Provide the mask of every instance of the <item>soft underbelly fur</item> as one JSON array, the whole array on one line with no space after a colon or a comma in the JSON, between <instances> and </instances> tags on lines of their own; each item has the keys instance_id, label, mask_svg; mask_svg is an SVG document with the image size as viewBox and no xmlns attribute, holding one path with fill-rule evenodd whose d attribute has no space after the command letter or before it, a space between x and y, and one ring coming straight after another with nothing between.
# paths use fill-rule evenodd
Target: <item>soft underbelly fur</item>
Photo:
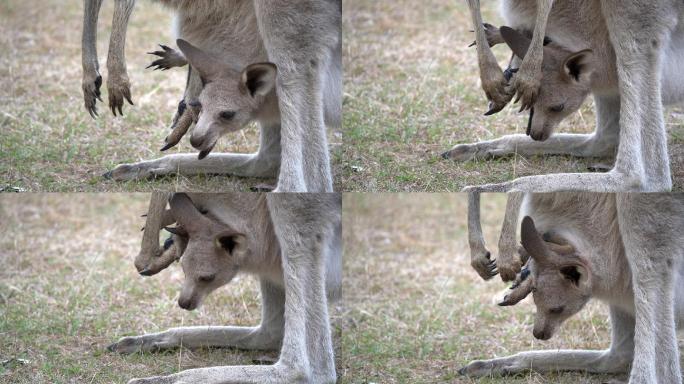
<instances>
[{"instance_id":1,"label":"soft underbelly fur","mask_svg":"<svg viewBox=\"0 0 684 384\"><path fill-rule=\"evenodd\" d=\"M174 38L182 38L201 48L233 63L240 69L252 63L270 61L259 31L253 0L219 0L198 2L185 0L168 0L162 2L176 10L176 15L174 19ZM342 84L341 47L342 37L340 32L336 46L331 49L323 80L322 92L325 125L338 128L341 124Z\"/></svg>"},{"instance_id":2,"label":"soft underbelly fur","mask_svg":"<svg viewBox=\"0 0 684 384\"><path fill-rule=\"evenodd\" d=\"M174 32L178 38L182 38L199 47L217 56L235 63L236 67L241 68L253 63L267 61L269 60L260 35L254 8L252 1L236 0L219 0L200 2L205 6L183 7L178 9L174 19Z\"/></svg>"}]
</instances>

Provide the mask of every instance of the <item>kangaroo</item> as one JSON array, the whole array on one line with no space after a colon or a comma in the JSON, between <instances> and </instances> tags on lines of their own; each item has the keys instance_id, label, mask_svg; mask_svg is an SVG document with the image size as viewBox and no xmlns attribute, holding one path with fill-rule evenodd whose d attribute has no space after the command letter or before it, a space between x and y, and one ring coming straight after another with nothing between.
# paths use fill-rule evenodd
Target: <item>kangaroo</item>
<instances>
[{"instance_id":1,"label":"kangaroo","mask_svg":"<svg viewBox=\"0 0 684 384\"><path fill-rule=\"evenodd\" d=\"M164 46L169 54L185 62L190 61L194 70L198 73L205 84L197 100L189 104L181 119L190 118L190 123L177 123L165 140L165 144L161 151L165 151L177 144L186 132L192 122L196 122L190 141L193 146L199 150L198 160L202 160L210 153L220 137L230 132L238 131L254 120L258 121L261 125L274 127L274 132L264 132L259 152L252 154L220 154L210 162L187 161L188 154L174 154L136 164L121 164L109 172L107 176L118 180L144 177L178 172L183 174L210 173L229 173L240 176L276 177L280 163L280 113L275 89L277 69L274 63L253 63L241 68L219 59L179 38L177 43L184 54L180 54L168 47ZM217 162L219 158L225 162Z\"/></svg>"},{"instance_id":2,"label":"kangaroo","mask_svg":"<svg viewBox=\"0 0 684 384\"><path fill-rule=\"evenodd\" d=\"M669 191L672 185L662 107L663 102L681 101L683 91L678 86L680 76L675 65L684 51L684 28L680 22L684 4L671 0L630 2L627 7L619 1L590 2L578 1L554 2L549 15L545 33L555 44L576 55L570 58L568 69L556 64L554 76L566 76L566 83L586 87L588 81L597 106L597 131L591 135L551 134L553 127L578 104L575 100L569 105L563 96L577 96L572 92L554 93L548 88L544 96L539 95L530 105L534 112L529 131L537 141L533 141L523 135L513 135L489 142L457 146L443 156L460 160L482 156L495 156L515 152L532 155L543 153L600 156L616 152L615 165L605 174L584 173L528 176L504 183L465 188L471 191L509 191L550 192L564 190L585 190L601 192L620 191ZM527 30L534 24L536 1L509 1L502 1L504 16L513 29ZM537 39L525 40L515 36L511 42L517 55L533 54ZM481 27L477 42L479 51L488 49L487 32ZM544 58L554 47L545 48L540 38ZM550 54L549 68L553 67L554 55ZM661 78L667 80L661 91ZM543 78L544 69L538 75Z\"/></svg>"},{"instance_id":3,"label":"kangaroo","mask_svg":"<svg viewBox=\"0 0 684 384\"><path fill-rule=\"evenodd\" d=\"M533 334L538 339L549 340L565 320L581 310L591 297L595 297L609 304L612 329L612 345L607 351L532 351L497 359L471 362L460 373L473 376L513 373L530 369L538 371L573 370L601 373L626 373L631 368L630 383L678 383L682 381L676 335L675 320L684 325L684 297L678 294L684 287L684 244L680 235L684 227L684 196L668 194L627 194L555 193L551 194L528 194L523 198L522 253L530 259L514 286L499 305L514 305L532 292L537 309Z\"/></svg>"},{"instance_id":4,"label":"kangaroo","mask_svg":"<svg viewBox=\"0 0 684 384\"><path fill-rule=\"evenodd\" d=\"M109 346L109 350L124 354L179 347L231 347L247 349L280 349L280 360L273 366L232 366L192 369L168 376L130 380L129 384L154 383L263 383L290 383L295 382L318 383L335 383L336 375L326 301L340 296L341 276L341 200L339 194L280 194L270 195L250 193L215 194L173 194L166 210L167 194L156 193L152 196L143 237L143 246L135 261L136 268L144 276L154 275L179 258L185 277L178 303L182 309L195 310L212 291L230 282L236 274L243 272L257 275L260 279L262 300L262 323L255 327L213 326L173 328L163 332L123 338ZM160 248L158 241L161 226L173 234ZM282 218L285 206L297 208L297 213ZM167 227L175 222L176 227Z\"/></svg>"},{"instance_id":5,"label":"kangaroo","mask_svg":"<svg viewBox=\"0 0 684 384\"><path fill-rule=\"evenodd\" d=\"M328 120L333 127L339 125L341 112L341 1L311 0L294 3L285 0L219 1L207 1L198 6L193 0L160 0L176 12L175 24L178 36L221 59L241 68L253 63L270 62L277 66L276 88L281 119L275 124L261 125L260 153L280 154L277 191L304 192L321 192L332 191L332 181L324 115L333 116ZM127 23L135 0L116 0L107 66L109 74L107 82L112 110L121 112L124 99L130 101L130 86L127 79L124 52ZM272 175L272 155L213 154L202 161L191 155L178 154L173 157L176 167L192 173L209 172L261 177L265 174ZM98 71L97 54L95 47L97 21L101 0L87 0L85 4L83 43L83 83L85 106L91 114L96 104L102 79ZM195 119L197 108L192 108L205 85L197 72L191 68L184 97L174 117L172 128L187 129ZM131 179L169 173L167 166L158 167L158 161L143 162L131 164L105 175L119 179Z\"/></svg>"}]
</instances>

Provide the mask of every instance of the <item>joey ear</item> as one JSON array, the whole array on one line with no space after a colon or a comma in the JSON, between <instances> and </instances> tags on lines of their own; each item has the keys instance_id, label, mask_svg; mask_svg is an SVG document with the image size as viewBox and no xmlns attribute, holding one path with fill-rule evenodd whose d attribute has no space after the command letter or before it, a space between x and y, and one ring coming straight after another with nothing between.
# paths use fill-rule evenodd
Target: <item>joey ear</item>
<instances>
[{"instance_id":1,"label":"joey ear","mask_svg":"<svg viewBox=\"0 0 684 384\"><path fill-rule=\"evenodd\" d=\"M562 67L563 72L567 78L577 82L581 82L588 81L594 70L594 55L592 50L587 49L572 54L565 58Z\"/></svg>"},{"instance_id":2,"label":"joey ear","mask_svg":"<svg viewBox=\"0 0 684 384\"><path fill-rule=\"evenodd\" d=\"M277 68L275 64L267 62L263 63L259 63L251 64L244 69L241 74L241 86L253 97L266 95L275 88L276 82Z\"/></svg>"},{"instance_id":3,"label":"joey ear","mask_svg":"<svg viewBox=\"0 0 684 384\"><path fill-rule=\"evenodd\" d=\"M196 208L191 199L186 193L174 193L169 203L171 213L177 222L182 228L184 233L186 234L197 231L205 225L207 220L200 211ZM181 231L174 228L168 228L167 226L166 230L172 233L175 233Z\"/></svg>"},{"instance_id":4,"label":"joey ear","mask_svg":"<svg viewBox=\"0 0 684 384\"><path fill-rule=\"evenodd\" d=\"M571 265L567 266L560 267L560 272L563 277L568 280L572 282L576 287L581 288L587 287L590 279L590 274L588 269L581 265Z\"/></svg>"},{"instance_id":5,"label":"joey ear","mask_svg":"<svg viewBox=\"0 0 684 384\"><path fill-rule=\"evenodd\" d=\"M531 217L525 216L522 222L521 229L521 241L524 248L533 260L541 264L549 260L549 251L542 238L539 234Z\"/></svg>"},{"instance_id":6,"label":"joey ear","mask_svg":"<svg viewBox=\"0 0 684 384\"><path fill-rule=\"evenodd\" d=\"M201 49L182 39L179 39L175 42L190 64L199 74L203 84L211 81L224 69L225 65L218 59L210 55Z\"/></svg>"},{"instance_id":7,"label":"joey ear","mask_svg":"<svg viewBox=\"0 0 684 384\"><path fill-rule=\"evenodd\" d=\"M529 47L531 43L531 39L525 36L512 28L505 26L501 26L500 31L501 35L504 41L518 58L524 58Z\"/></svg>"},{"instance_id":8,"label":"joey ear","mask_svg":"<svg viewBox=\"0 0 684 384\"><path fill-rule=\"evenodd\" d=\"M216 246L226 252L230 255L235 257L239 257L243 256L246 250L247 243L246 240L246 236L242 234L231 232L228 232L217 235L215 239Z\"/></svg>"}]
</instances>

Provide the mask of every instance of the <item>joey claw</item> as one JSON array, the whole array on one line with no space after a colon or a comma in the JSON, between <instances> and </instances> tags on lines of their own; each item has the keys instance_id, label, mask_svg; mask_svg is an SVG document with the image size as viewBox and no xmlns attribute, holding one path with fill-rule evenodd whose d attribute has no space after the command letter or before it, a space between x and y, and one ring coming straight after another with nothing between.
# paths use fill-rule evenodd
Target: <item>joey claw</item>
<instances>
[{"instance_id":1,"label":"joey claw","mask_svg":"<svg viewBox=\"0 0 684 384\"><path fill-rule=\"evenodd\" d=\"M182 138L187 132L189 128L195 120L195 115L192 108L186 108L183 103L182 114L177 119L172 126L172 132L167 136L165 140L166 144L164 146L160 151L164 151L174 146L179 143ZM181 109L179 105L179 112Z\"/></svg>"},{"instance_id":2,"label":"joey claw","mask_svg":"<svg viewBox=\"0 0 684 384\"><path fill-rule=\"evenodd\" d=\"M517 93L514 101L513 102L514 104L519 102L521 97L521 94L519 93Z\"/></svg>"},{"instance_id":3,"label":"joey claw","mask_svg":"<svg viewBox=\"0 0 684 384\"><path fill-rule=\"evenodd\" d=\"M148 52L148 54L160 57L145 68L150 68L154 67L154 70L160 70L164 71L174 67L181 67L187 64L185 57L180 53L174 49L165 45L159 44L162 49L161 51L156 51Z\"/></svg>"},{"instance_id":4,"label":"joey claw","mask_svg":"<svg viewBox=\"0 0 684 384\"><path fill-rule=\"evenodd\" d=\"M485 116L490 116L501 111L511 100L513 96L504 77L503 71L497 68L498 71L493 79L491 73L487 77L488 81L483 80L482 86L485 91L485 94L489 102L488 106L488 110L485 114Z\"/></svg>"},{"instance_id":5,"label":"joey claw","mask_svg":"<svg viewBox=\"0 0 684 384\"><path fill-rule=\"evenodd\" d=\"M471 261L471 265L483 280L489 280L498 274L498 270L496 265L496 261L491 259L491 254L488 250L483 254L481 253L473 258Z\"/></svg>"},{"instance_id":6,"label":"joey claw","mask_svg":"<svg viewBox=\"0 0 684 384\"><path fill-rule=\"evenodd\" d=\"M124 94L124 96L126 100L130 105L134 105L134 104L131 97L130 93L131 92L127 90Z\"/></svg>"},{"instance_id":7,"label":"joey claw","mask_svg":"<svg viewBox=\"0 0 684 384\"><path fill-rule=\"evenodd\" d=\"M163 152L175 146L178 143L166 143L160 150L160 152Z\"/></svg>"},{"instance_id":8,"label":"joey claw","mask_svg":"<svg viewBox=\"0 0 684 384\"><path fill-rule=\"evenodd\" d=\"M487 23L483 23L486 39L489 47L492 47L496 45L500 44L504 42L503 38L501 36L499 29L491 24ZM478 42L474 41L476 42L471 43L468 47L476 46ZM471 33L475 32L474 30L470 30Z\"/></svg>"},{"instance_id":9,"label":"joey claw","mask_svg":"<svg viewBox=\"0 0 684 384\"><path fill-rule=\"evenodd\" d=\"M96 69L94 70L90 70L84 71L82 86L84 102L84 106L92 118L94 119L99 116L97 112L97 108L96 104L98 100L102 101L100 94L100 88L102 84L102 78L99 74Z\"/></svg>"},{"instance_id":10,"label":"joey claw","mask_svg":"<svg viewBox=\"0 0 684 384\"><path fill-rule=\"evenodd\" d=\"M494 103L490 101L488 106L488 110L489 111L485 112L484 116L490 116L495 114L501 111L505 106L505 104L503 105L497 105Z\"/></svg>"}]
</instances>

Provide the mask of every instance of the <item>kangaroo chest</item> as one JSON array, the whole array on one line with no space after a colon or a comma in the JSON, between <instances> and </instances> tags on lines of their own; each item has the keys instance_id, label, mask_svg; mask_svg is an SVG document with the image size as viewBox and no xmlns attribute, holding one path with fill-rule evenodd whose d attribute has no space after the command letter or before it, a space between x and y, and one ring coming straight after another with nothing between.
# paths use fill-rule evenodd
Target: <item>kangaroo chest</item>
<instances>
[{"instance_id":1,"label":"kangaroo chest","mask_svg":"<svg viewBox=\"0 0 684 384\"><path fill-rule=\"evenodd\" d=\"M177 4L174 22L174 31L178 38L182 38L203 49L219 57L223 57L233 63L238 67L244 67L254 62L267 61L268 57L260 34L253 0L212 0L198 1L176 0L172 3Z\"/></svg>"}]
</instances>

